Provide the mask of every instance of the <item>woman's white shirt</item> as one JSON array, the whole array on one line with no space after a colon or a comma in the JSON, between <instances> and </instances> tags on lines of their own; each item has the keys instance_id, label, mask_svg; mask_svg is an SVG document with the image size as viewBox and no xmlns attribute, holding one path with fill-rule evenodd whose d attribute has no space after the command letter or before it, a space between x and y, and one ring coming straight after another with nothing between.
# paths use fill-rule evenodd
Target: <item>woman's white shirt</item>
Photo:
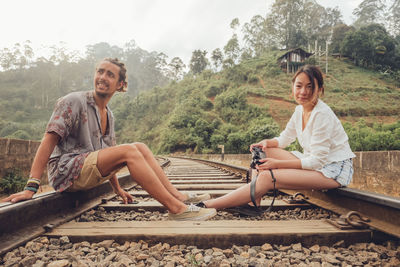
<instances>
[{"instance_id":1,"label":"woman's white shirt","mask_svg":"<svg viewBox=\"0 0 400 267\"><path fill-rule=\"evenodd\" d=\"M295 153L301 159L301 164L303 169L319 170L325 165L330 163L356 157L352 151L348 142L348 137L340 121L328 105L319 99L312 111L309 119L303 131L302 123L303 106L299 105L296 108L284 131L277 138L279 147L283 148L290 144L297 138L303 149L303 154Z\"/></svg>"}]
</instances>

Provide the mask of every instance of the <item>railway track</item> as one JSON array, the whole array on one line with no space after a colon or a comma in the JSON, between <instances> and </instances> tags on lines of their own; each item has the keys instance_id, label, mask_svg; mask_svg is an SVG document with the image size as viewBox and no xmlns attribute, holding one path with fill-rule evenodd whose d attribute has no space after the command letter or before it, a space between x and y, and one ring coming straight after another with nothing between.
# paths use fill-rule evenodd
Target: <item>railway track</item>
<instances>
[{"instance_id":1,"label":"railway track","mask_svg":"<svg viewBox=\"0 0 400 267\"><path fill-rule=\"evenodd\" d=\"M255 217L242 216L233 210L221 210L212 220L201 222L187 222L168 221L166 209L137 185L130 183L126 174L119 179L137 201L132 204L123 204L107 191L108 183L89 192L70 194L49 194L24 203L0 206L1 253L0 264L7 266L23 266L57 264L53 266L134 266L189 265L262 266L278 264L285 266L296 264L306 266L352 265L393 266L400 262L400 248L397 241L400 236L400 200L350 189L331 190L327 192L313 191L296 192L287 190L280 192L271 211ZM207 161L191 160L180 158L171 158L161 163L172 183L181 191L207 192L213 197L221 196L244 184L246 169L239 167ZM260 204L265 209L271 204L272 196L265 196Z\"/></svg>"}]
</instances>

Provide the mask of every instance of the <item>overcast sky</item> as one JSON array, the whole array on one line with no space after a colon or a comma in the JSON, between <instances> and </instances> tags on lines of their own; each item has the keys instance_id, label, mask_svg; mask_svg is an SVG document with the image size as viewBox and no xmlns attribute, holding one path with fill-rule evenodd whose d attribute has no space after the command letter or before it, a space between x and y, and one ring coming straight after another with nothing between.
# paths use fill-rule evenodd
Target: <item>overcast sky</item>
<instances>
[{"instance_id":1,"label":"overcast sky","mask_svg":"<svg viewBox=\"0 0 400 267\"><path fill-rule=\"evenodd\" d=\"M18 42L31 41L36 53L40 53L42 46L57 45L60 41L65 42L68 49L73 50L85 51L86 45L104 42L122 47L127 42L134 39L139 47L148 51L164 52L171 59L176 56L181 57L186 65L190 59L192 51L196 49L206 50L210 52L216 48L222 48L233 34L229 26L233 18L238 18L241 25L249 21L255 14L265 15L273 0L265 0L106 0L8 0L1 3L0 29L1 37L0 48L11 47ZM339 7L343 15L345 23L349 24L353 23L352 12L362 0L316 0L324 7Z\"/></svg>"}]
</instances>

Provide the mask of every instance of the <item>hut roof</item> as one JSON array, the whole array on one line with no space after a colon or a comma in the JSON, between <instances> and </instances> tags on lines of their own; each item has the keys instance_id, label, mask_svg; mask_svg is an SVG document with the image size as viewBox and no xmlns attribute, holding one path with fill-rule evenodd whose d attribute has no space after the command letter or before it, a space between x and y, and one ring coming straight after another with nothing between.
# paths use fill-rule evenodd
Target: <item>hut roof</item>
<instances>
[{"instance_id":1,"label":"hut roof","mask_svg":"<svg viewBox=\"0 0 400 267\"><path fill-rule=\"evenodd\" d=\"M297 48L290 50L282 51L282 52L281 56L277 59L279 60L285 57L289 54L295 52L300 54L300 55L305 57L306 58L307 58L314 54L312 53L307 52L301 48Z\"/></svg>"}]
</instances>

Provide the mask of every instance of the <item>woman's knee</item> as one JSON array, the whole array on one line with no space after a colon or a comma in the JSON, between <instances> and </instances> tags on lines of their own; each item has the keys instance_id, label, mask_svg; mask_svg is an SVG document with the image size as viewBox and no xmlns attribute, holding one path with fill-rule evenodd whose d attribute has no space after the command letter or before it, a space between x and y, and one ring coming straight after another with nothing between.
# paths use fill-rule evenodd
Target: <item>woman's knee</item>
<instances>
[{"instance_id":1,"label":"woman's knee","mask_svg":"<svg viewBox=\"0 0 400 267\"><path fill-rule=\"evenodd\" d=\"M257 181L257 185L261 186L262 187L267 189L268 190L272 188L273 188L272 177L269 170L265 170L267 171L261 171L258 176Z\"/></svg>"},{"instance_id":2,"label":"woman's knee","mask_svg":"<svg viewBox=\"0 0 400 267\"><path fill-rule=\"evenodd\" d=\"M266 151L266 155L268 158L283 159L295 159L296 157L290 152L281 148L267 148Z\"/></svg>"}]
</instances>

